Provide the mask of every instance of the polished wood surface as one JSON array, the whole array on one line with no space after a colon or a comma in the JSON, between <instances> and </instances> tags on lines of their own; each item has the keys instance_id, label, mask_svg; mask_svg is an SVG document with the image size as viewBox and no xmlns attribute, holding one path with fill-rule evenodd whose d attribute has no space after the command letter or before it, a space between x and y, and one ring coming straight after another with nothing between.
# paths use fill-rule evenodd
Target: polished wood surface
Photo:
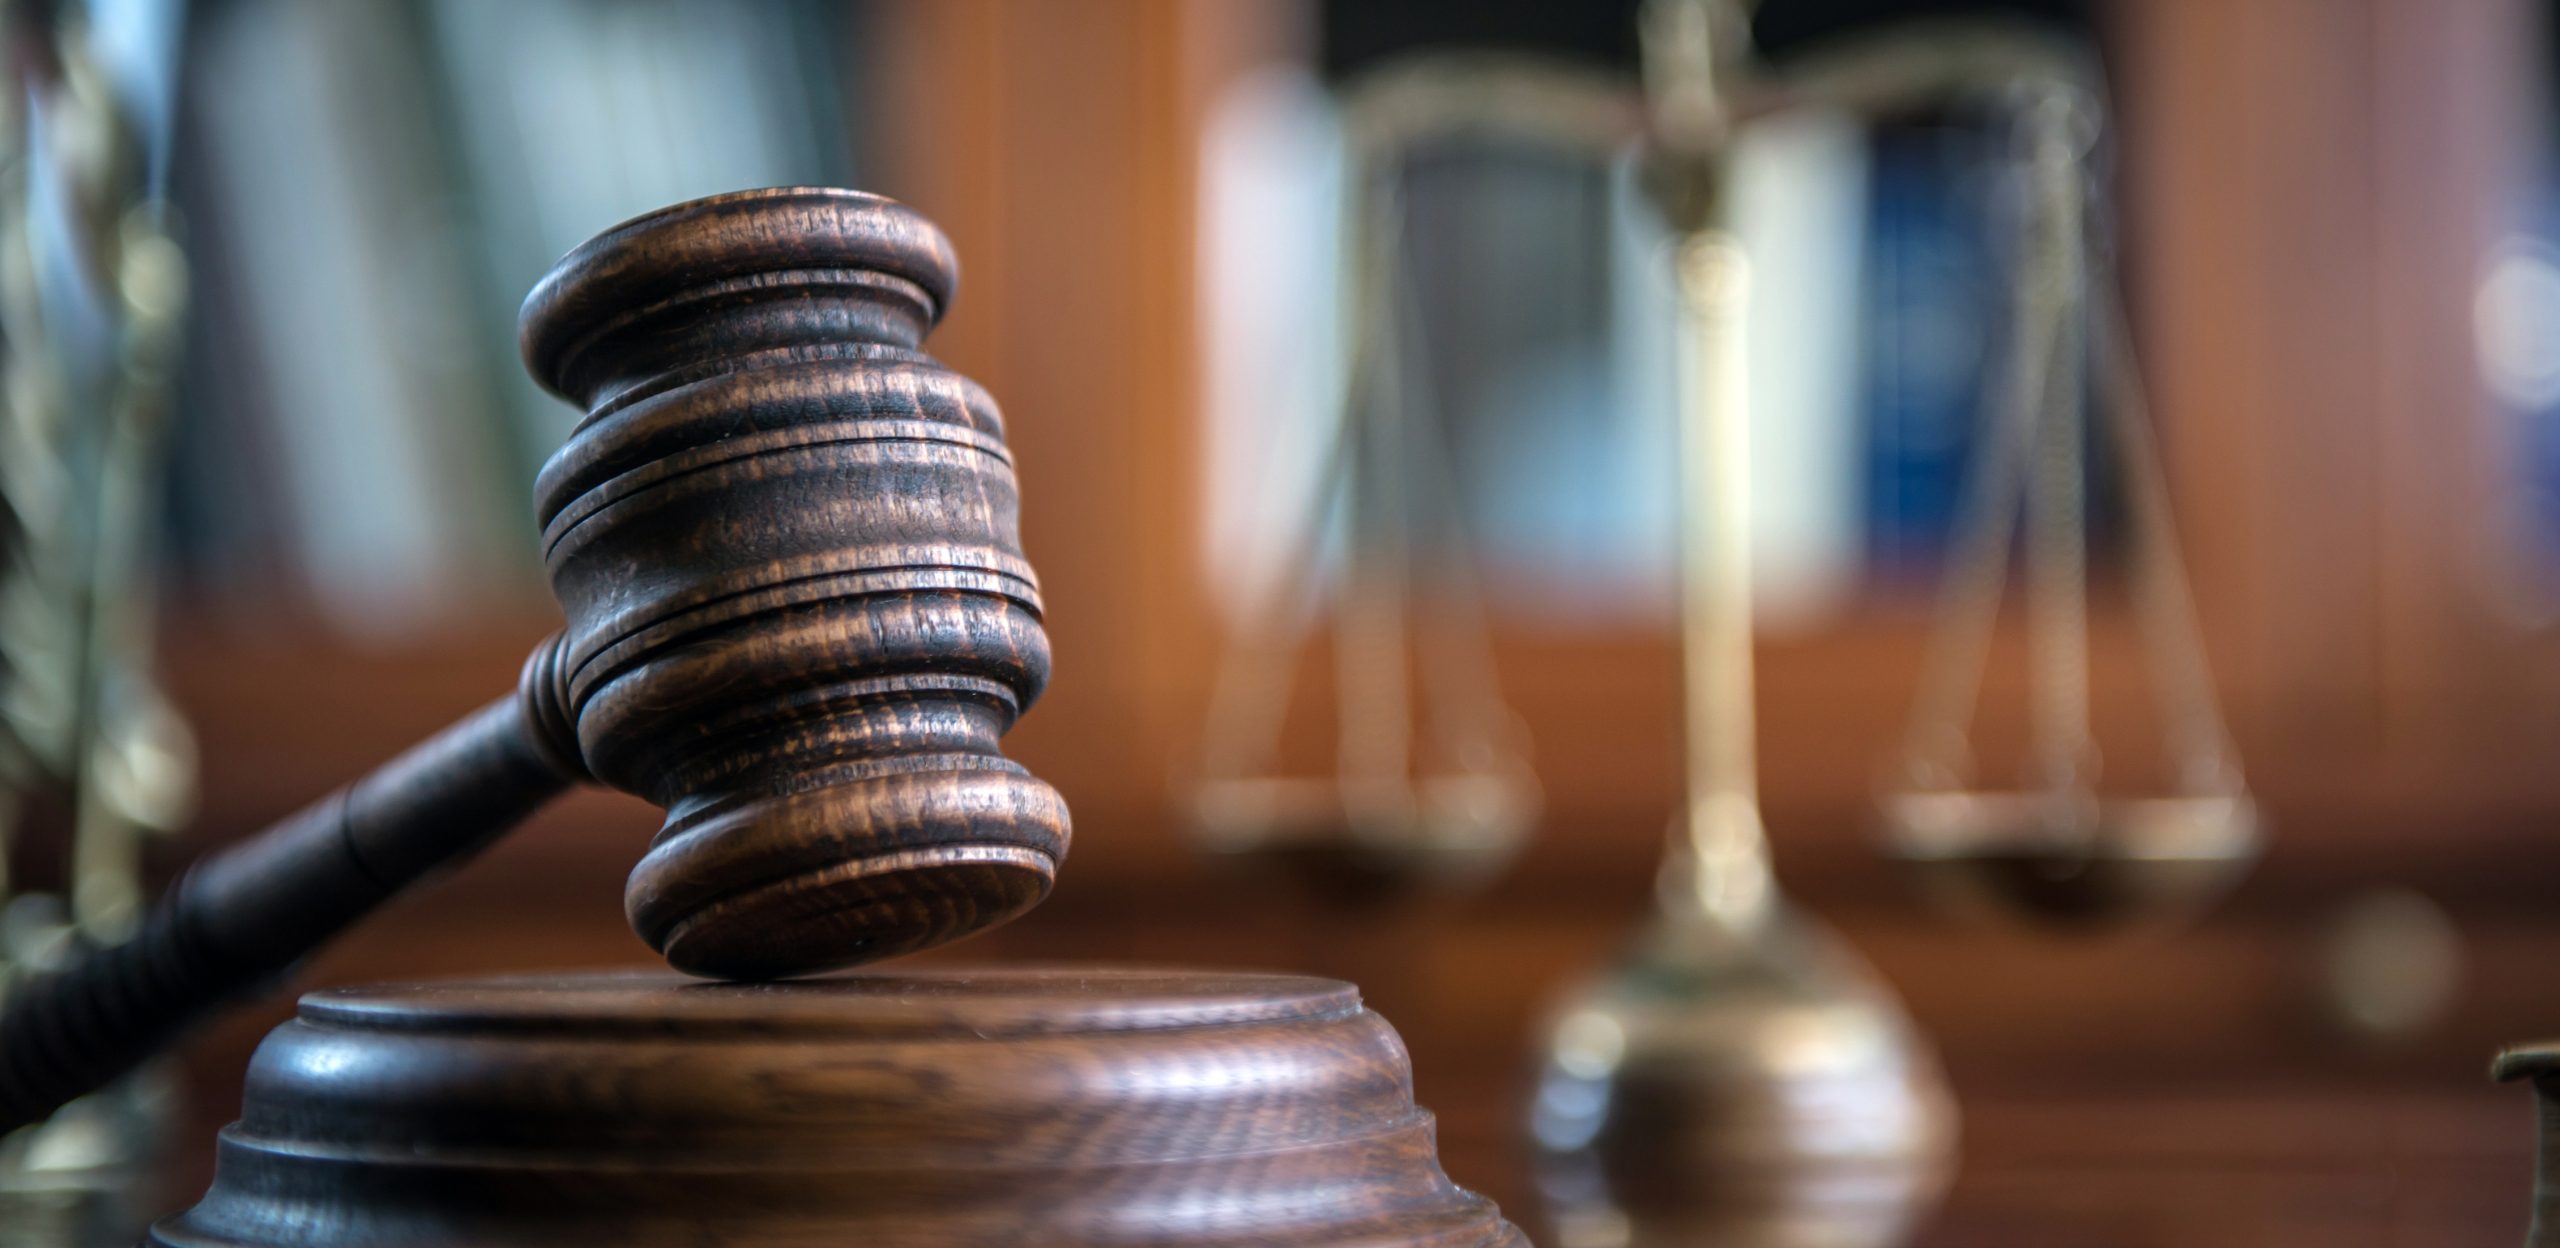
<instances>
[{"instance_id":1,"label":"polished wood surface","mask_svg":"<svg viewBox=\"0 0 2560 1248\"><path fill-rule=\"evenodd\" d=\"M667 208L610 230L566 256L527 298L520 324L525 359L534 376L590 413L537 480L545 564L569 621L561 674L585 762L601 780L666 807L667 822L630 877L625 900L634 928L675 967L699 974L755 979L812 972L909 952L1008 920L1046 896L1068 843L1068 812L1055 791L1000 755L995 742L1046 684L1050 659L1037 582L1020 549L1014 475L1000 414L988 392L921 353L920 343L948 305L958 274L948 240L917 212L858 191L803 188L729 194Z\"/></svg>"},{"instance_id":2,"label":"polished wood surface","mask_svg":"<svg viewBox=\"0 0 2560 1248\"><path fill-rule=\"evenodd\" d=\"M1069 817L1057 792L999 754L995 742L1047 681L1048 653L1035 578L1020 552L1012 471L994 401L917 349L950 300L957 273L947 240L919 214L877 196L820 188L737 193L675 206L609 230L562 260L525 302L521 343L536 378L591 412L540 474L544 558L568 625L526 662L517 690L352 786L199 865L124 943L86 953L11 992L0 1014L0 1131L30 1122L133 1066L217 1006L266 983L398 891L505 832L575 779L590 775L666 807L666 824L627 882L630 922L673 966L702 975L754 979L818 971L911 951L1006 921L1045 897L1067 845Z\"/></svg>"},{"instance_id":3,"label":"polished wood surface","mask_svg":"<svg viewBox=\"0 0 2560 1248\"><path fill-rule=\"evenodd\" d=\"M2313 990L2317 941L2283 917L2293 903L2258 892L2193 932L2129 945L2046 945L1947 927L1897 896L1884 872L1794 857L1814 903L1889 975L1944 1054L1965 1121L1954 1187L1915 1242L1948 1246L2083 1244L2137 1247L2515 1248L2529 1215L2534 1126L2526 1092L2488 1082L2485 1057L2500 1040L2549 1026L2547 1007L2496 1005L2544 982L2560 946L2520 915L2479 920L2465 1001L2436 1034L2393 1049L2356 1045L2320 1027ZM920 959L936 968L988 959L1113 959L1290 968L1353 976L1412 1049L1419 1100L1438 1115L1441 1161L1454 1182L1493 1198L1537 1243L1553 1248L1525 1130L1542 1017L1571 979L1595 969L1623 941L1624 906L1642 894L1644 865L1629 855L1616 885L1542 865L1483 899L1417 913L1342 913L1224 871L1167 859L1141 884L1081 872L1025 920ZM612 849L651 816L637 802L593 794L565 803L444 886L417 895L335 947L309 971L316 983L499 971L528 963L614 967L647 959L611 901ZM268 1001L217 1028L188 1053L188 1125L174 1141L161 1209L183 1209L206 1189L216 1129L240 1114L242 1068L284 1006ZM427 661L415 681L450 672L448 662Z\"/></svg>"},{"instance_id":4,"label":"polished wood surface","mask_svg":"<svg viewBox=\"0 0 2560 1248\"><path fill-rule=\"evenodd\" d=\"M223 1134L216 1180L201 1204L156 1228L149 1242L174 1248L398 1242L420 1248L554 1245L569 1237L638 1245L1104 1246L1376 1245L1380 1248L1526 1248L1489 1202L1453 1186L1437 1164L1432 1116L1416 1107L1404 1045L1348 984L1309 977L1107 967L905 970L771 984L709 984L657 973L468 980L311 993L252 1061L242 1119Z\"/></svg>"},{"instance_id":5,"label":"polished wood surface","mask_svg":"<svg viewBox=\"0 0 2560 1248\"><path fill-rule=\"evenodd\" d=\"M2270 865L2192 927L2128 939L2055 941L1944 920L1866 845L1863 804L1791 781L1776 792L1779 866L1801 901L1833 924L1892 982L1944 1058L1965 1119L1960 1164L1947 1204L1922 1230L1921 1245L2305 1246L2515 1248L2528 1220L2534 1126L2526 1092L2488 1082L2485 1061L2500 1045L2552 1030L2560 934L2545 916L2547 881L2516 868L2547 830L2507 826L2490 805L2424 822L2408 801L2286 800L2287 827L2317 829L2276 842ZM1117 795L1084 766L1115 743L1092 731L1024 754L1077 804L1088 838L1063 888L1024 919L921 960L1111 959L1305 970L1355 981L1411 1046L1420 1101L1439 1115L1443 1166L1546 1245L1524 1129L1545 1010L1620 950L1648 890L1661 820L1565 811L1543 828L1520 865L1482 894L1406 908L1350 910L1206 859L1185 845L1165 794ZM460 711L543 627L532 620L389 654L305 637L200 633L170 652L172 685L209 734L204 837L248 829L305 790ZM640 963L652 957L624 922L613 887L657 814L637 799L590 788L567 797L443 884L406 897L306 967L306 985ZM2340 1032L2322 1012L2326 926L2337 901L2411 870L2459 907L2467 959L2449 1012L2425 1031L2386 1045ZM185 1052L186 1127L174 1136L160 1209L182 1209L205 1191L217 1128L239 1116L242 1069L290 1003L269 999L212 1028ZM1790 682L1809 683L1796 653L1779 652Z\"/></svg>"},{"instance_id":6,"label":"polished wood surface","mask_svg":"<svg viewBox=\"0 0 2560 1248\"><path fill-rule=\"evenodd\" d=\"M954 286L949 244L918 215L878 197L816 188L721 195L636 219L570 254L525 304L521 343L536 377L590 412L537 483L545 559L569 626L528 668L529 714L600 780L664 805L668 819L625 893L631 928L680 969L759 981L933 945L1010 917L1045 897L1068 839L1063 801L994 747L1048 677L1038 589L1018 547L1012 468L993 401L917 349ZM1351 1245L1493 1248L1526 1243L1490 1204L1442 1174L1401 1041L1345 984L1300 977L1096 969L887 972L843 979L713 984L666 976L544 977L317 993L258 1050L206 1198L153 1233L165 1245L548 1244L573 1234L630 1243Z\"/></svg>"}]
</instances>

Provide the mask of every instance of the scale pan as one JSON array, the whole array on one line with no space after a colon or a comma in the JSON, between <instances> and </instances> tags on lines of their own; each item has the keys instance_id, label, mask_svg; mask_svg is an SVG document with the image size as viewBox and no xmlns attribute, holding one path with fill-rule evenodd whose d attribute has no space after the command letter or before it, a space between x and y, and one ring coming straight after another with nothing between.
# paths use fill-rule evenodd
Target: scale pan
<instances>
[{"instance_id":1,"label":"scale pan","mask_svg":"<svg viewBox=\"0 0 2560 1248\"><path fill-rule=\"evenodd\" d=\"M1193 789L1192 810L1201 845L1215 856L1266 861L1331 896L1362 900L1414 889L1464 888L1480 884L1509 863L1523 843L1540 809L1541 792L1533 780L1496 774L1454 773L1417 777L1408 783L1375 785L1296 777L1235 778L1202 782Z\"/></svg>"},{"instance_id":2,"label":"scale pan","mask_svg":"<svg viewBox=\"0 0 2560 1248\"><path fill-rule=\"evenodd\" d=\"M2061 800L2045 792L1937 791L1895 793L1880 800L1887 851L1913 869L1927 893L1960 911L2022 921L2040 927L2100 932L2183 920L2225 891L2255 858L2259 836L2258 807L2244 795L2217 795Z\"/></svg>"}]
</instances>

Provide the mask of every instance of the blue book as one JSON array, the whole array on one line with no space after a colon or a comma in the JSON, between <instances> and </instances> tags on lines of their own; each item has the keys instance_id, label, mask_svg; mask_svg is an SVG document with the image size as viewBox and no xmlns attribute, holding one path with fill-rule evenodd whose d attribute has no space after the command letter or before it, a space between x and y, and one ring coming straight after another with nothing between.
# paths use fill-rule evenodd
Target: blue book
<instances>
[{"instance_id":1,"label":"blue book","mask_svg":"<svg viewBox=\"0 0 2560 1248\"><path fill-rule=\"evenodd\" d=\"M1871 577L1888 585L1931 579L1944 559L1982 427L1997 393L1997 369L2007 316L2004 271L1989 203L1997 181L1979 150L1988 140L1944 127L1883 127L1873 133L1864 331L1868 558Z\"/></svg>"}]
</instances>

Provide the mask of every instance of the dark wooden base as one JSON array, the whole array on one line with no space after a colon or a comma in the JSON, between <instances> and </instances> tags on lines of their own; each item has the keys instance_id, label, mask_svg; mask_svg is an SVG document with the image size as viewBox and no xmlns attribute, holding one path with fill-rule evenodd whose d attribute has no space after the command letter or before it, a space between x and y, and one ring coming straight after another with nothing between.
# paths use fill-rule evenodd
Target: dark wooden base
<instances>
[{"instance_id":1,"label":"dark wooden base","mask_svg":"<svg viewBox=\"0 0 2560 1248\"><path fill-rule=\"evenodd\" d=\"M1112 968L889 972L772 984L715 984L650 973L484 979L316 992L257 1051L240 1120L223 1133L215 1183L197 1207L155 1227L149 1243L177 1248L385 1243L483 1248L581 1243L717 1245L1353 1245L1505 1248L1526 1243L1489 1202L1450 1184L1436 1158L1433 1117L1414 1106L1405 1046L1348 984L1320 978Z\"/></svg>"}]
</instances>

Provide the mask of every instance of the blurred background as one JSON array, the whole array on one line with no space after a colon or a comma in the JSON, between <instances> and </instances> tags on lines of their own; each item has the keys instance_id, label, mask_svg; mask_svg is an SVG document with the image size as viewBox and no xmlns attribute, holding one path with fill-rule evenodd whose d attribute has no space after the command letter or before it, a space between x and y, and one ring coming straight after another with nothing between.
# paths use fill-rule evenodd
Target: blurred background
<instances>
[{"instance_id":1,"label":"blurred background","mask_svg":"<svg viewBox=\"0 0 2560 1248\"><path fill-rule=\"evenodd\" d=\"M846 184L906 199L944 226L962 259L961 295L929 348L1004 404L1057 657L1056 681L1007 749L1068 796L1078 839L1056 896L1019 923L934 957L1164 961L1307 969L1353 979L1405 1035L1452 1174L1533 1225L1541 1207L1524 1130L1549 1010L1623 945L1645 905L1681 782L1674 312L1663 234L1633 168L1645 114L1635 3L1514 0L376 0L12 4L22 229L123 239L117 324L170 315L150 436L123 478L138 495L124 608L136 754L181 772L130 818L144 896L195 854L253 831L510 686L525 650L555 624L529 519L531 476L573 421L516 363L514 310L552 259L597 230L662 203L751 185ZM1891 774L2001 371L2017 248L2011 136L1964 108L1775 115L1737 151L1732 220L1758 264L1751 352L1760 791L1779 878L1872 963L1937 1050L1964 1116L1961 1170L1922 1242L2513 1244L2524 1228L2531 1126L2521 1093L2485 1081L2496 1048L2560 1029L2560 212L2554 7L2539 0L1764 0L1751 37L1773 67L1911 22L1986 18L2095 67L2108 125L2088 164L2133 328L2206 658L2267 832L2263 858L2227 897L2183 921L2090 932L1957 920L1932 907L1876 845L1876 796ZM584 792L320 957L302 984L651 960L620 914L621 881L657 820L635 800ZM1412 678L1419 766L1482 779L1483 853L1420 864L1240 842L1215 780L1358 765L1368 673ZM2128 594L2123 466L2101 448L2088 464L2088 696L2109 790L2168 784L2150 688L2158 661ZM251 1046L289 1007L281 994L204 1035L179 1061L158 1208L199 1192ZM2008 784L2029 747L2025 640L2013 610L1992 630L1973 741L1986 783ZM70 893L78 790L24 767L11 856L23 891ZM145 215L47 226L47 161L90 173ZM109 100L128 151L95 156L47 99ZM83 345L80 315L38 299L51 342L139 370L133 347ZM1361 212L1364 160L1401 169L1391 229ZM1393 340L1398 391L1376 401L1362 351ZM37 54L67 28L96 50L86 70ZM0 476L34 477L43 447L13 442ZM55 410L88 412L72 368Z\"/></svg>"}]
</instances>

